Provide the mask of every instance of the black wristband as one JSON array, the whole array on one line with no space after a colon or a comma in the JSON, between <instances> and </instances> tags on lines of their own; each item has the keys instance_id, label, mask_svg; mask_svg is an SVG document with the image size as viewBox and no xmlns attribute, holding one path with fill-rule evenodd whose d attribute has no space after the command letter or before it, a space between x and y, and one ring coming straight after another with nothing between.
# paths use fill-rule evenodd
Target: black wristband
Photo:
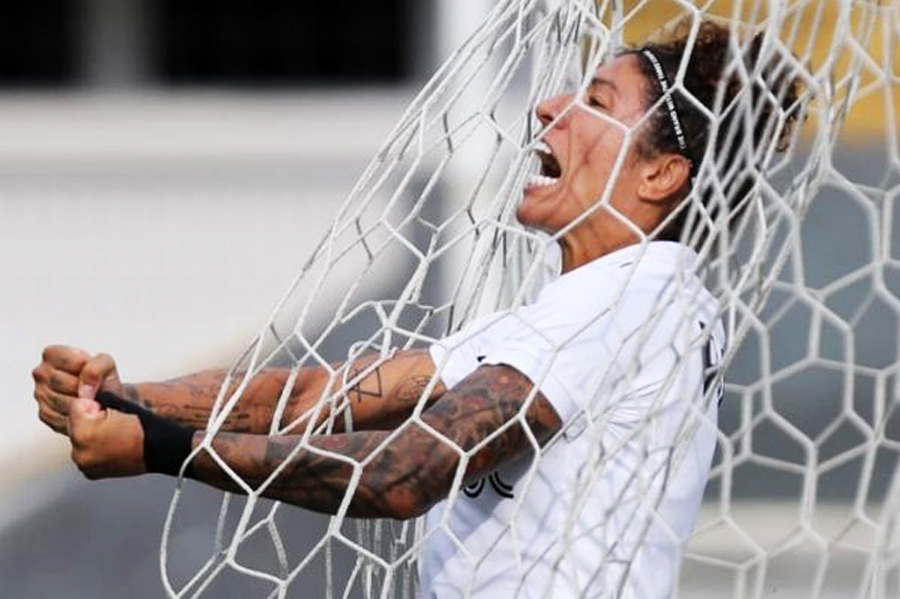
<instances>
[{"instance_id":1,"label":"black wristband","mask_svg":"<svg viewBox=\"0 0 900 599\"><path fill-rule=\"evenodd\" d=\"M192 451L194 430L161 417L138 405L127 401L107 391L100 391L95 398L103 407L138 416L141 423L144 435L143 447L145 468L149 472L178 476L183 464ZM193 473L190 462L186 467L184 475L189 478Z\"/></svg>"}]
</instances>

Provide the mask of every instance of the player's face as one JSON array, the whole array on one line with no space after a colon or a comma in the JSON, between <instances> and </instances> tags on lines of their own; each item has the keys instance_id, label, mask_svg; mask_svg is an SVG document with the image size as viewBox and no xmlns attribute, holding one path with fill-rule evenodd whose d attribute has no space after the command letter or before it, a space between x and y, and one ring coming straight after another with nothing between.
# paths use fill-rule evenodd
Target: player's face
<instances>
[{"instance_id":1,"label":"player's face","mask_svg":"<svg viewBox=\"0 0 900 599\"><path fill-rule=\"evenodd\" d=\"M646 109L644 104L645 80L639 70L636 56L626 54L607 61L595 71L592 82L583 99L583 106L573 104L574 96L570 94L553 97L541 102L537 108L537 116L548 129L537 152L541 162L540 174L533 176L525 188L523 200L517 211L517 217L522 224L554 234L597 204L611 184L610 204L628 217L627 202L637 185L638 167L634 148L637 130L626 140L627 131L638 124ZM597 209L588 220L593 220L596 216L608 220L611 216L607 210ZM618 159L621 166L615 179L611 175Z\"/></svg>"}]
</instances>

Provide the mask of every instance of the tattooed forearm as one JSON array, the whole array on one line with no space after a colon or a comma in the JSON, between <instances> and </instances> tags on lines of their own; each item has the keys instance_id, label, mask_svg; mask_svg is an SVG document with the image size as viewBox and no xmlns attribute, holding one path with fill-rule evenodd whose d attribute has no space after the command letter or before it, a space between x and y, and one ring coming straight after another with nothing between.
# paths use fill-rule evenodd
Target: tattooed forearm
<instances>
[{"instance_id":1,"label":"tattooed forearm","mask_svg":"<svg viewBox=\"0 0 900 599\"><path fill-rule=\"evenodd\" d=\"M392 429L407 417L427 390L432 389L425 401L432 402L446 390L435 377L433 364L426 350L408 350L384 361L377 355L365 356L349 364L333 364L331 368L309 367L300 369L289 393L283 416L277 428L282 431L290 422L296 425L290 432L304 431L309 412L323 399L339 405L344 396L351 412L355 429ZM161 383L147 383L123 386L123 392L128 399L164 417L195 429L205 428L227 374L225 370L212 370ZM264 434L270 432L277 403L290 379L290 369L265 369L254 375L243 388L240 398L228 414L220 430L241 433ZM242 383L244 377L239 373L231 379L224 396L229 399ZM320 411L318 426L330 415L330 409ZM333 430L342 431L343 418L334 419ZM345 392L340 392L342 385L350 385Z\"/></svg>"},{"instance_id":2,"label":"tattooed forearm","mask_svg":"<svg viewBox=\"0 0 900 599\"><path fill-rule=\"evenodd\" d=\"M381 365L372 366L377 362L378 356L372 355L360 359L348 366L347 381L355 381L348 393L351 403L360 404L368 398L375 399L383 399L385 391L382 380Z\"/></svg>"},{"instance_id":3,"label":"tattooed forearm","mask_svg":"<svg viewBox=\"0 0 900 599\"><path fill-rule=\"evenodd\" d=\"M432 376L411 376L400 384L395 392L396 396L395 400L402 404L413 405L420 399L431 381ZM446 390L442 383L438 382L435 391L431 394L432 400L442 395Z\"/></svg>"},{"instance_id":4,"label":"tattooed forearm","mask_svg":"<svg viewBox=\"0 0 900 599\"><path fill-rule=\"evenodd\" d=\"M226 370L211 370L160 383L146 383L122 386L126 398L164 417L189 427L198 429L207 427L210 414L226 378ZM288 379L290 371L286 369L267 369L257 374L248 382L238 402L226 417L222 430L237 432L264 434L269 431L277 402ZM311 371L302 371L289 398L289 403L302 401L310 393L318 394L320 390L319 376ZM243 375L237 374L231 381L224 397L229 398L242 382ZM303 389L308 391L307 395L300 394Z\"/></svg>"},{"instance_id":5,"label":"tattooed forearm","mask_svg":"<svg viewBox=\"0 0 900 599\"><path fill-rule=\"evenodd\" d=\"M312 437L307 448L295 450L302 437L220 434L213 440L213 448L238 475L253 488L257 488L283 463L285 467L265 490L264 495L328 514L337 511L348 491L355 465L367 460L349 505L350 514L357 517L390 517L402 519L419 515L449 493L460 460L453 446L411 420L387 443L390 433L383 431L358 432ZM468 461L465 480L471 480L534 448L518 416L524 410L525 422L539 445L546 443L561 427L560 419L542 394L536 393L526 410L525 403L532 391L532 385L524 375L507 366L487 366L479 369L459 385L446 393L423 415L422 420L463 450L469 451L491 434L498 434ZM240 491L240 487L204 452L194 462L195 477L227 490ZM329 451L346 459L321 454L316 451ZM202 438L197 434L195 444Z\"/></svg>"},{"instance_id":6,"label":"tattooed forearm","mask_svg":"<svg viewBox=\"0 0 900 599\"><path fill-rule=\"evenodd\" d=\"M354 430L392 430L404 421L423 399L427 406L447 391L435 374L435 368L427 351L419 349L400 352L386 360L375 354L362 357L352 363L339 367L340 381L337 386L347 389L337 394L351 410ZM343 419L339 419L332 430L342 432ZM327 393L334 393L339 390L332 390ZM291 418L298 418L295 412Z\"/></svg>"},{"instance_id":7,"label":"tattooed forearm","mask_svg":"<svg viewBox=\"0 0 900 599\"><path fill-rule=\"evenodd\" d=\"M295 504L312 510L334 514L341 505L353 473L352 463L308 451L299 451L291 457L302 436L291 435L271 437L225 433L215 437L213 448L246 483L255 488L262 484L281 464L287 462L280 474L264 491L263 495ZM389 433L382 431L330 435L316 438L310 445L358 460L365 459ZM239 492L243 490L206 453L200 453L193 463L193 470L196 478L224 489ZM350 514L357 517L388 516L391 508L383 499L365 491L372 485L361 484L351 504Z\"/></svg>"}]
</instances>

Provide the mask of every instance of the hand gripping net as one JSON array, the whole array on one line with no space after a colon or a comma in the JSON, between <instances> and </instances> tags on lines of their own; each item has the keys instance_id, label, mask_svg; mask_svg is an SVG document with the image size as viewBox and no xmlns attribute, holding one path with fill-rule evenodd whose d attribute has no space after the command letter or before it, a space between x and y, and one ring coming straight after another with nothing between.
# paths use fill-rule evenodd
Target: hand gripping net
<instances>
[{"instance_id":1,"label":"hand gripping net","mask_svg":"<svg viewBox=\"0 0 900 599\"><path fill-rule=\"evenodd\" d=\"M587 0L499 0L482 25L455 51L411 104L340 210L324 238L247 351L233 366L211 417L203 451L212 452L210 443L256 372L274 366L291 369L270 434L307 433L296 451L306 450L309 434L326 431L337 418L350 425L345 395L358 379L339 363L375 352L382 361L399 349L425 346L483 313L519 307L553 270L554 240L517 226L514 215L525 179L538 168L532 152L541 130L532 113L536 102L564 90L585 90L594 67L621 43L638 42L673 20L718 17L737 34L764 32L763 50L802 81L803 92L793 109L802 119L784 156L765 147L742 147L755 188L739 226L729 229L726 211L703 209L691 195L693 222L705 222L715 233L701 247L702 275L720 302L729 344L725 357L725 390L718 423L703 422L703 406L694 406L672 445L673 460L701 426L719 426L713 471L693 538L683 545L679 593L686 596L900 597L900 478L897 474L900 434L898 338L900 334L900 241L895 239L895 203L900 197L900 160L897 118L900 108L900 3L896 0L753 0L726 2ZM418 522L356 521L344 517L354 483L337 516L285 532L298 510L259 498L266 485L255 488L233 475L247 497L225 494L209 540L185 550L184 541L198 526L182 495L195 485L178 485L165 525L161 555L164 584L170 597L226 596L229 589L248 588L240 597L415 597L418 560L427 541ZM317 432L302 421L278 427L295 374L304 366L322 366L332 375L328 393L319 404L331 417ZM729 182L710 157L701 166L695 186L723 199ZM762 75L735 65L734 73L748 86ZM731 108L753 119L755 104L744 99ZM590 486L606 462L597 458L583 484ZM591 110L576 92L571 110ZM676 79L671 94L686 92ZM606 192L597 206L609 206Z\"/></svg>"}]
</instances>

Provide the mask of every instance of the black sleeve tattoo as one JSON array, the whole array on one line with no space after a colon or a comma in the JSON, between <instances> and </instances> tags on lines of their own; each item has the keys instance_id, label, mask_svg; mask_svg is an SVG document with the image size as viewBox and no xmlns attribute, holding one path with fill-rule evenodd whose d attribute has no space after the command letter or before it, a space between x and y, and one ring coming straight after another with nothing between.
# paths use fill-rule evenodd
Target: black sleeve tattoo
<instances>
[{"instance_id":1,"label":"black sleeve tattoo","mask_svg":"<svg viewBox=\"0 0 900 599\"><path fill-rule=\"evenodd\" d=\"M273 436L221 433L213 439L212 448L250 487L257 488L283 463L283 470L265 488L263 495L316 511L336 513L348 492L355 465L365 461L358 484L353 490L348 512L355 517L388 517L404 519L420 515L450 492L460 460L454 446L470 451L490 435L495 434L491 440L468 460L464 477L464 484L535 448L518 418L524 409L525 423L539 446L543 446L561 429L561 420L551 405L523 374L508 366L482 366L454 388L444 393L422 416L422 421L445 438L440 438L415 421L406 421L393 436L390 431L368 431L317 436L310 439L311 449L294 450L302 437L293 435ZM201 452L194 462L195 478L233 492L241 490L209 455ZM410 382L410 390L418 388L422 381ZM202 438L202 433L197 433L194 442L196 446ZM326 451L345 459L321 454Z\"/></svg>"}]
</instances>

